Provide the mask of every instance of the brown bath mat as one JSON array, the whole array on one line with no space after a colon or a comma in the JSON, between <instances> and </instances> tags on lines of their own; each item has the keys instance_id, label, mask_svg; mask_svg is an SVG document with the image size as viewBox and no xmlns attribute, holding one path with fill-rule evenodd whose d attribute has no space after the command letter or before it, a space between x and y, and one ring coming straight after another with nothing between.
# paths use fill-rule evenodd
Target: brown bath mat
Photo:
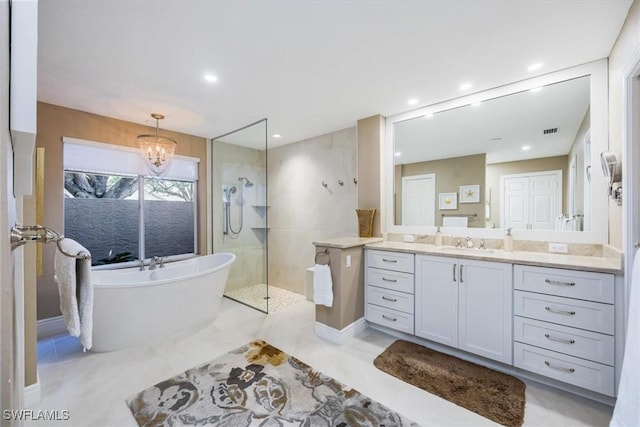
<instances>
[{"instance_id":1,"label":"brown bath mat","mask_svg":"<svg viewBox=\"0 0 640 427\"><path fill-rule=\"evenodd\" d=\"M435 351L407 341L397 340L374 360L374 364L377 368L424 390L436 395L503 425L517 427L523 425L525 400L525 384L517 378Z\"/></svg>"}]
</instances>

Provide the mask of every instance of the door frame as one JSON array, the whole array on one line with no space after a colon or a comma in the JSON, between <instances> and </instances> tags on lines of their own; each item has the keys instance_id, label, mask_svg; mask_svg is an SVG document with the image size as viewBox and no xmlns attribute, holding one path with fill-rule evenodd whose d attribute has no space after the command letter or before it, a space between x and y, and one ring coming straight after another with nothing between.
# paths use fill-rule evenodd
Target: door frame
<instances>
[{"instance_id":1,"label":"door frame","mask_svg":"<svg viewBox=\"0 0 640 427\"><path fill-rule=\"evenodd\" d=\"M623 241L622 247L624 251L624 284L624 332L622 336L626 336L629 294L632 279L631 275L634 258L640 242L640 224L633 221L640 207L640 186L636 184L640 178L640 172L638 168L640 164L640 122L634 118L640 116L640 72L640 48L638 48L628 61L623 73L623 102L624 108L622 132L622 156L624 164L622 171L622 184L624 201L623 216L623 231L622 235Z\"/></svg>"}]
</instances>

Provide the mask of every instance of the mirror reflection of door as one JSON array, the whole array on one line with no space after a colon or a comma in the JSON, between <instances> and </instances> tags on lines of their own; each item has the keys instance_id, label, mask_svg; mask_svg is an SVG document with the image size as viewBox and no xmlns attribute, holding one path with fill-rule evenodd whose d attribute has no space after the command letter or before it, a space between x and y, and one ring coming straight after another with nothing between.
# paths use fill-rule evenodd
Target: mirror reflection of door
<instances>
[{"instance_id":1,"label":"mirror reflection of door","mask_svg":"<svg viewBox=\"0 0 640 427\"><path fill-rule=\"evenodd\" d=\"M502 209L500 223L502 228L528 229L539 230L551 230L555 228L556 218L561 215L562 187L562 170L507 175L500 176L501 202Z\"/></svg>"},{"instance_id":2,"label":"mirror reflection of door","mask_svg":"<svg viewBox=\"0 0 640 427\"><path fill-rule=\"evenodd\" d=\"M435 174L426 174L422 175L402 177L402 225L424 225L431 226L435 225Z\"/></svg>"}]
</instances>

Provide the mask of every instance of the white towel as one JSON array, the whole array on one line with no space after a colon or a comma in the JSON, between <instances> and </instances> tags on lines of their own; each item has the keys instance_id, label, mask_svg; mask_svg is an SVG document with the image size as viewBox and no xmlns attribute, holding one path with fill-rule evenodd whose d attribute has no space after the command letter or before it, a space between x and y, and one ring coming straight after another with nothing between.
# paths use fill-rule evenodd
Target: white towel
<instances>
[{"instance_id":1,"label":"white towel","mask_svg":"<svg viewBox=\"0 0 640 427\"><path fill-rule=\"evenodd\" d=\"M629 299L627 329L624 355L616 404L610 426L615 427L637 427L640 419L640 249L635 255L632 271Z\"/></svg>"},{"instance_id":2,"label":"white towel","mask_svg":"<svg viewBox=\"0 0 640 427\"><path fill-rule=\"evenodd\" d=\"M314 294L314 302L318 305L324 305L328 307L332 307L333 301L332 281L331 272L329 265L324 265L316 264L314 268L313 282Z\"/></svg>"},{"instance_id":3,"label":"white towel","mask_svg":"<svg viewBox=\"0 0 640 427\"><path fill-rule=\"evenodd\" d=\"M60 308L67 325L67 329L71 335L79 338L85 350L90 349L92 345L93 288L90 277L91 267L90 259L84 260L70 257L57 251L55 257L55 279L58 284L60 300ZM65 238L60 243L60 247L69 254L78 254L82 253L90 255L88 250L74 240Z\"/></svg>"},{"instance_id":4,"label":"white towel","mask_svg":"<svg viewBox=\"0 0 640 427\"><path fill-rule=\"evenodd\" d=\"M443 217L443 226L448 227L460 227L467 228L468 226L468 217L458 217L452 216L454 217Z\"/></svg>"}]
</instances>

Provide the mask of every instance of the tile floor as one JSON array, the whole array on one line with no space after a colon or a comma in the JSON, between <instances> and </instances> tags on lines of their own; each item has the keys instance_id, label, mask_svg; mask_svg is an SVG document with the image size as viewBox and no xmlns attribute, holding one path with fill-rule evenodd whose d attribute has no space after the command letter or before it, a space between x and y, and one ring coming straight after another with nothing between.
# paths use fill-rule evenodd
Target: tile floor
<instances>
[{"instance_id":1,"label":"tile floor","mask_svg":"<svg viewBox=\"0 0 640 427\"><path fill-rule=\"evenodd\" d=\"M372 363L373 359L393 342L394 338L369 328L342 346L330 344L314 334L315 311L312 303L304 301L272 314L267 315L225 298L219 316L211 325L199 331L170 337L152 345L105 353L83 353L77 339L64 335L46 338L38 342L38 367L42 391L41 403L29 409L56 410L70 410L69 422L54 422L54 426L137 426L125 402L126 398L149 386L238 347L253 339L261 338L338 380L353 387L424 426L488 426L497 424L447 401L407 384L376 369ZM607 426L613 408L532 383L527 383L525 426ZM32 422L37 427L47 426L44 421Z\"/></svg>"},{"instance_id":2,"label":"tile floor","mask_svg":"<svg viewBox=\"0 0 640 427\"><path fill-rule=\"evenodd\" d=\"M239 301L266 312L273 313L280 311L289 306L306 300L305 296L300 294L289 291L278 287L272 286L267 287L264 283L224 292L226 296ZM267 292L269 299L265 299ZM267 300L268 302L268 311L267 308Z\"/></svg>"}]
</instances>

